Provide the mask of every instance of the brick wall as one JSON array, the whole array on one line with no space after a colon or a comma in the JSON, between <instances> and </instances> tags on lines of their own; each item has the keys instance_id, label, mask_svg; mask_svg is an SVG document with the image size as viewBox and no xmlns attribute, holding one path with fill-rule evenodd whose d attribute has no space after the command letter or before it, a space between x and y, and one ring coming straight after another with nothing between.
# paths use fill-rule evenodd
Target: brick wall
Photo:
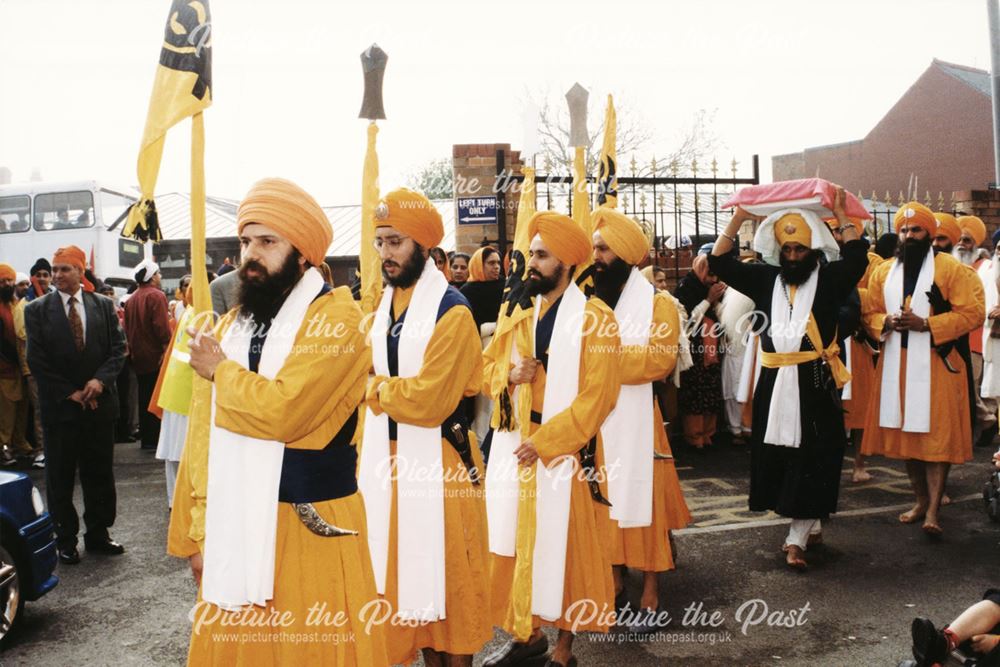
<instances>
[{"instance_id":1,"label":"brick wall","mask_svg":"<svg viewBox=\"0 0 1000 667\"><path fill-rule=\"evenodd\" d=\"M929 190L935 202L940 191L945 194L970 188L984 188L993 178L994 162L992 150L992 113L990 97L955 78L935 63L926 70L863 140L809 149L799 153L772 157L773 179L780 180L818 176L841 184L853 192L861 191L868 197L874 189L881 199L888 190L896 200L899 192L907 190L911 173L916 174L920 201Z\"/></svg>"},{"instance_id":2,"label":"brick wall","mask_svg":"<svg viewBox=\"0 0 1000 667\"><path fill-rule=\"evenodd\" d=\"M519 151L512 151L510 144L459 144L453 146L453 158L454 194L455 198L494 195L496 180L496 156L498 149L503 151L505 167L519 174L522 164ZM498 225L459 225L456 204L456 214L455 218L456 232L456 250L470 254L480 247L484 238L489 239L492 244L496 245L498 237ZM504 194L504 203L508 246L513 241L519 190L509 186Z\"/></svg>"},{"instance_id":3,"label":"brick wall","mask_svg":"<svg viewBox=\"0 0 1000 667\"><path fill-rule=\"evenodd\" d=\"M982 219L986 226L989 238L1000 226L1000 190L967 190L954 192L954 210L961 213L974 215Z\"/></svg>"}]
</instances>

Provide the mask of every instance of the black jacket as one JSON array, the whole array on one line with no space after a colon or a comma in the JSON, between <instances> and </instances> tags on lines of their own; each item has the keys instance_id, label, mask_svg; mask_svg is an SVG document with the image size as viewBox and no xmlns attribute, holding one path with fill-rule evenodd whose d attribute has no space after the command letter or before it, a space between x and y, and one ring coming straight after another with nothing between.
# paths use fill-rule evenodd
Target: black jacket
<instances>
[{"instance_id":1,"label":"black jacket","mask_svg":"<svg viewBox=\"0 0 1000 667\"><path fill-rule=\"evenodd\" d=\"M86 315L85 348L77 352L64 306L59 292L54 292L28 303L25 309L25 322L27 338L27 363L38 385L42 419L48 422L74 420L82 414L83 407L67 398L70 394L83 387L91 379L96 378L103 383L104 389L98 400L97 416L111 420L116 417L118 408L116 379L124 364L126 347L125 338L112 301L106 297L82 291L82 300Z\"/></svg>"}]
</instances>

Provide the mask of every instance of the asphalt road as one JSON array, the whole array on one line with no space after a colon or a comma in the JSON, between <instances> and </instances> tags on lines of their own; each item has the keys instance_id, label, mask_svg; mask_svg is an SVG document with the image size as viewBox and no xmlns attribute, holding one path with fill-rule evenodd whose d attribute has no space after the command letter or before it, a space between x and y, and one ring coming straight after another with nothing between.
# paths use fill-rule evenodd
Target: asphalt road
<instances>
[{"instance_id":1,"label":"asphalt road","mask_svg":"<svg viewBox=\"0 0 1000 667\"><path fill-rule=\"evenodd\" d=\"M939 624L949 621L990 587L1000 585L1000 525L987 521L979 495L992 449L976 449L976 462L953 469L947 490L956 501L942 513L943 539L932 543L917 527L900 525L895 518L910 498L902 465L895 461L873 460L874 482L858 486L850 484L846 465L840 513L824 526L825 544L809 551L810 570L802 575L786 569L779 548L787 528L777 516L746 512L748 454L744 449L721 445L702 454L679 448L676 453L682 481L696 524L676 535L679 567L661 577L661 606L673 620L661 631L642 641L621 634L577 637L575 651L581 665L831 665L894 665L909 654L909 623L915 615L926 615ZM116 450L118 518L111 535L128 548L119 558L87 555L78 566L60 566L60 585L39 601L28 604L20 631L0 654L0 665L175 665L184 663L190 626L187 617L196 591L185 562L166 556L164 546L168 518L162 464L135 444L118 444ZM634 602L638 600L641 576L633 574L627 582ZM44 475L38 470L31 477L44 490Z\"/></svg>"}]
</instances>

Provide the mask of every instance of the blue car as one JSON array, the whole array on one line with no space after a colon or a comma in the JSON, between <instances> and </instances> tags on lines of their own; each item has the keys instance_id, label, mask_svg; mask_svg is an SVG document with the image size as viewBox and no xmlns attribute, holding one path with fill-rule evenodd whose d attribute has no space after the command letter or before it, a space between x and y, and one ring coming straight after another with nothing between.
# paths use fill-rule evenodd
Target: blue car
<instances>
[{"instance_id":1,"label":"blue car","mask_svg":"<svg viewBox=\"0 0 1000 667\"><path fill-rule=\"evenodd\" d=\"M57 550L53 521L44 506L41 495L28 476L19 472L0 471L0 642L9 635L18 623L26 600L33 602L56 586L59 578L53 574L57 563Z\"/></svg>"}]
</instances>

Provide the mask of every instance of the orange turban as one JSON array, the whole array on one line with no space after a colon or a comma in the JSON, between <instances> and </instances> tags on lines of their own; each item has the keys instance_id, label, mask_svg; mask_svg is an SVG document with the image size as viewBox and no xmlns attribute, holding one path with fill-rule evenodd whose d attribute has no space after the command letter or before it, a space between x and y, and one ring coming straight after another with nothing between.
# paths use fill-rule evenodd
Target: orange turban
<instances>
[{"instance_id":1,"label":"orange turban","mask_svg":"<svg viewBox=\"0 0 1000 667\"><path fill-rule=\"evenodd\" d=\"M0 279L8 279L12 281L15 281L17 277L17 274L13 266L5 263L0 263Z\"/></svg>"},{"instance_id":2,"label":"orange turban","mask_svg":"<svg viewBox=\"0 0 1000 667\"><path fill-rule=\"evenodd\" d=\"M803 216L797 213L789 213L780 217L774 224L774 231L776 240L779 246L783 246L787 243L793 242L799 244L808 248L812 248L812 231L808 223Z\"/></svg>"},{"instance_id":3,"label":"orange turban","mask_svg":"<svg viewBox=\"0 0 1000 667\"><path fill-rule=\"evenodd\" d=\"M61 264L66 264L77 267L81 273L81 283L84 291L91 292L95 290L94 285L83 275L86 269L86 256L83 250L76 246L71 245L57 249L52 260L52 265Z\"/></svg>"},{"instance_id":4,"label":"orange turban","mask_svg":"<svg viewBox=\"0 0 1000 667\"><path fill-rule=\"evenodd\" d=\"M441 215L427 197L420 193L406 188L400 188L385 195L380 201L375 210L375 227L391 227L411 238L426 250L439 245L444 236L444 229Z\"/></svg>"},{"instance_id":5,"label":"orange turban","mask_svg":"<svg viewBox=\"0 0 1000 667\"><path fill-rule=\"evenodd\" d=\"M297 185L285 179L277 178L265 178L254 184L240 204L237 213L238 234L246 225L256 223L269 227L289 241L311 265L317 266L323 262L333 237L333 230L326 215L315 199Z\"/></svg>"},{"instance_id":6,"label":"orange turban","mask_svg":"<svg viewBox=\"0 0 1000 667\"><path fill-rule=\"evenodd\" d=\"M534 214L529 221L528 235L531 240L536 234L540 235L545 246L563 263L571 266L575 266L585 263L591 255L592 249L592 243L577 223L571 217L551 211L542 211Z\"/></svg>"},{"instance_id":7,"label":"orange turban","mask_svg":"<svg viewBox=\"0 0 1000 667\"><path fill-rule=\"evenodd\" d=\"M986 229L984 223L979 217L970 215L958 217L957 224L962 231L967 232L972 237L975 242L976 246L982 245L986 238Z\"/></svg>"},{"instance_id":8,"label":"orange turban","mask_svg":"<svg viewBox=\"0 0 1000 667\"><path fill-rule=\"evenodd\" d=\"M472 256L468 264L469 275L468 282L475 282L486 281L484 262L484 258L487 250L494 252L497 251L489 245L478 249Z\"/></svg>"},{"instance_id":9,"label":"orange turban","mask_svg":"<svg viewBox=\"0 0 1000 667\"><path fill-rule=\"evenodd\" d=\"M594 232L599 233L610 249L620 258L629 265L637 265L648 255L650 244L640 225L630 218L618 211L607 207L600 207L592 213L592 220Z\"/></svg>"},{"instance_id":10,"label":"orange turban","mask_svg":"<svg viewBox=\"0 0 1000 667\"><path fill-rule=\"evenodd\" d=\"M929 208L917 202L910 202L905 204L896 212L894 220L894 229L898 233L904 223L916 224L926 230L932 238L936 233L938 222Z\"/></svg>"},{"instance_id":11,"label":"orange turban","mask_svg":"<svg viewBox=\"0 0 1000 667\"><path fill-rule=\"evenodd\" d=\"M942 212L938 212L933 214L937 222L937 235L943 235L949 238L952 245L957 243L961 234L961 230L955 217L950 214Z\"/></svg>"}]
</instances>

